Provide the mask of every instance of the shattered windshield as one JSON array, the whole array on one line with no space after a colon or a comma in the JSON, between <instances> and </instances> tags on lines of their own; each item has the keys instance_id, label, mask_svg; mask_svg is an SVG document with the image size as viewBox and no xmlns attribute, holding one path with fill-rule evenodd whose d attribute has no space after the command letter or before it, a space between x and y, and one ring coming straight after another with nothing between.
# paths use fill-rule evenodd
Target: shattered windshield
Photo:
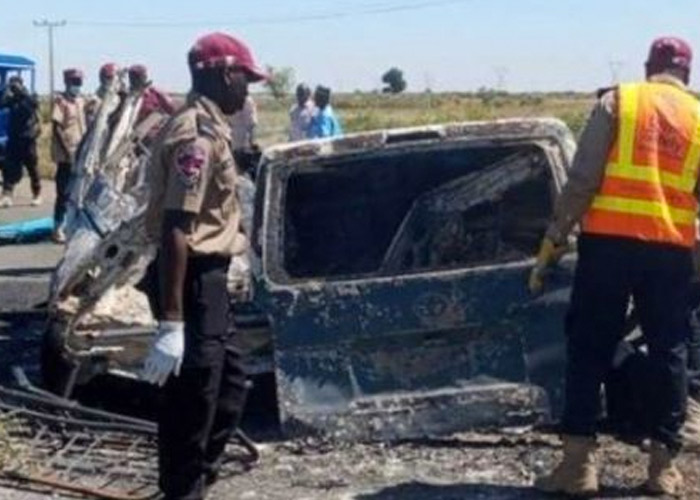
<instances>
[{"instance_id":1,"label":"shattered windshield","mask_svg":"<svg viewBox=\"0 0 700 500\"><path fill-rule=\"evenodd\" d=\"M524 259L534 253L551 211L551 187L546 154L535 145L503 147L462 147L410 150L377 154L299 168L289 176L284 197L284 269L290 278L332 278L396 274L458 268Z\"/></svg>"}]
</instances>

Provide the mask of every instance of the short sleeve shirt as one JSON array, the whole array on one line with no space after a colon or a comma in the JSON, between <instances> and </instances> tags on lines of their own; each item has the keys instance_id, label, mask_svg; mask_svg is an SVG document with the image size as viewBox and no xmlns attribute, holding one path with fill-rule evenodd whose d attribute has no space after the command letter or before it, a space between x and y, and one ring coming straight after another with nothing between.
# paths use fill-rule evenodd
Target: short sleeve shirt
<instances>
[{"instance_id":1,"label":"short sleeve shirt","mask_svg":"<svg viewBox=\"0 0 700 500\"><path fill-rule=\"evenodd\" d=\"M86 130L85 102L82 97L71 97L64 94L59 94L55 99L53 104L52 121L60 130L63 140L63 145L59 144L54 136L52 143L52 158L55 163L72 163L75 159L76 152Z\"/></svg>"},{"instance_id":2,"label":"short sleeve shirt","mask_svg":"<svg viewBox=\"0 0 700 500\"><path fill-rule=\"evenodd\" d=\"M313 103L310 99L302 106L296 104L291 108L289 113L290 121L290 126L289 137L290 141L298 141L306 139L308 134L312 118L316 110Z\"/></svg>"},{"instance_id":3,"label":"short sleeve shirt","mask_svg":"<svg viewBox=\"0 0 700 500\"><path fill-rule=\"evenodd\" d=\"M187 237L189 250L195 255L213 255L230 256L242 253L247 249L247 240L241 229L241 211L236 193L237 177L235 164L230 146L230 134L227 120L216 104L202 96L190 95L186 106L171 119L154 150L154 157L149 174L151 193L148 216L148 230L152 237L159 238L162 222L162 216L165 211L181 211L194 215L193 225Z\"/></svg>"},{"instance_id":4,"label":"short sleeve shirt","mask_svg":"<svg viewBox=\"0 0 700 500\"><path fill-rule=\"evenodd\" d=\"M331 106L329 105L322 109L318 109L311 119L309 130L309 138L325 138L343 135L343 130Z\"/></svg>"}]
</instances>

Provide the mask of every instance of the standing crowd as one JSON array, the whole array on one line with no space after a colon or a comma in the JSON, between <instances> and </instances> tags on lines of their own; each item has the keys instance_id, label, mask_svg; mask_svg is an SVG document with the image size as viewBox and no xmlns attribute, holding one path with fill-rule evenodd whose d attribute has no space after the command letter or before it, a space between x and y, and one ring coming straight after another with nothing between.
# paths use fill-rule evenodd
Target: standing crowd
<instances>
[{"instance_id":1,"label":"standing crowd","mask_svg":"<svg viewBox=\"0 0 700 500\"><path fill-rule=\"evenodd\" d=\"M54 221L53 241L60 244L65 242L64 224L70 195L71 178L81 143L90 125L96 117L102 100L111 86L118 80L119 67L114 63L106 63L98 70L99 86L91 96L83 93L84 74L80 69L70 68L63 71L64 90L53 97L51 105L51 136L50 157L56 168L54 177L56 193L53 217ZM25 168L30 179L32 196L31 206L40 206L43 201L41 194L42 186L39 171L38 139L42 132L39 99L27 89L21 77L12 76L0 98L0 108L9 109L9 121L6 157L0 166L2 175L2 192L0 196L0 209L13 207L15 186L21 181ZM310 87L300 83L296 92L297 102L289 112L290 124L288 137L290 141L336 137L344 133L330 103L331 89L318 85L312 97ZM128 93L141 92L142 96L136 123L140 123L154 111L170 115L175 113L177 107L170 97L151 83L146 65L136 64L128 68L128 88L117 89L122 97ZM230 143L234 152L259 151L254 132L258 124L257 105L251 96L246 97L243 108L226 119L231 133Z\"/></svg>"}]
</instances>

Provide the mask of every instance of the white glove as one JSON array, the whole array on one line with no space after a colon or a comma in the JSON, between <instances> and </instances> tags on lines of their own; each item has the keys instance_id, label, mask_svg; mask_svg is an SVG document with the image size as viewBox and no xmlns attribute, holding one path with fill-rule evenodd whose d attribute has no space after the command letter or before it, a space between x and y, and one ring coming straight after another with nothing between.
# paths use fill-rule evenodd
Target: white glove
<instances>
[{"instance_id":1,"label":"white glove","mask_svg":"<svg viewBox=\"0 0 700 500\"><path fill-rule=\"evenodd\" d=\"M182 362L184 355L184 322L178 321L160 321L157 332L144 363L141 378L148 382L162 387L165 383L171 374L179 375Z\"/></svg>"}]
</instances>

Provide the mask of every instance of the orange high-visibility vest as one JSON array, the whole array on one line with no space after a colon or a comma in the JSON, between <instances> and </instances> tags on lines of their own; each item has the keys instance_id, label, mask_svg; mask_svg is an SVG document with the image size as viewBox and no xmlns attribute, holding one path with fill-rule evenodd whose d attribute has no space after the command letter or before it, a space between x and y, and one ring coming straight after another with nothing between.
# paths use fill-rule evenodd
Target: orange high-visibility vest
<instances>
[{"instance_id":1,"label":"orange high-visibility vest","mask_svg":"<svg viewBox=\"0 0 700 500\"><path fill-rule=\"evenodd\" d=\"M644 241L664 243L685 247L693 247L695 242L695 221L698 209L698 202L695 195L700 159L700 104L692 95L670 84L645 82L637 84L626 84L619 87L618 101L619 109L619 127L617 137L609 155L601 187L583 221L582 227L583 233L628 237Z\"/></svg>"}]
</instances>

